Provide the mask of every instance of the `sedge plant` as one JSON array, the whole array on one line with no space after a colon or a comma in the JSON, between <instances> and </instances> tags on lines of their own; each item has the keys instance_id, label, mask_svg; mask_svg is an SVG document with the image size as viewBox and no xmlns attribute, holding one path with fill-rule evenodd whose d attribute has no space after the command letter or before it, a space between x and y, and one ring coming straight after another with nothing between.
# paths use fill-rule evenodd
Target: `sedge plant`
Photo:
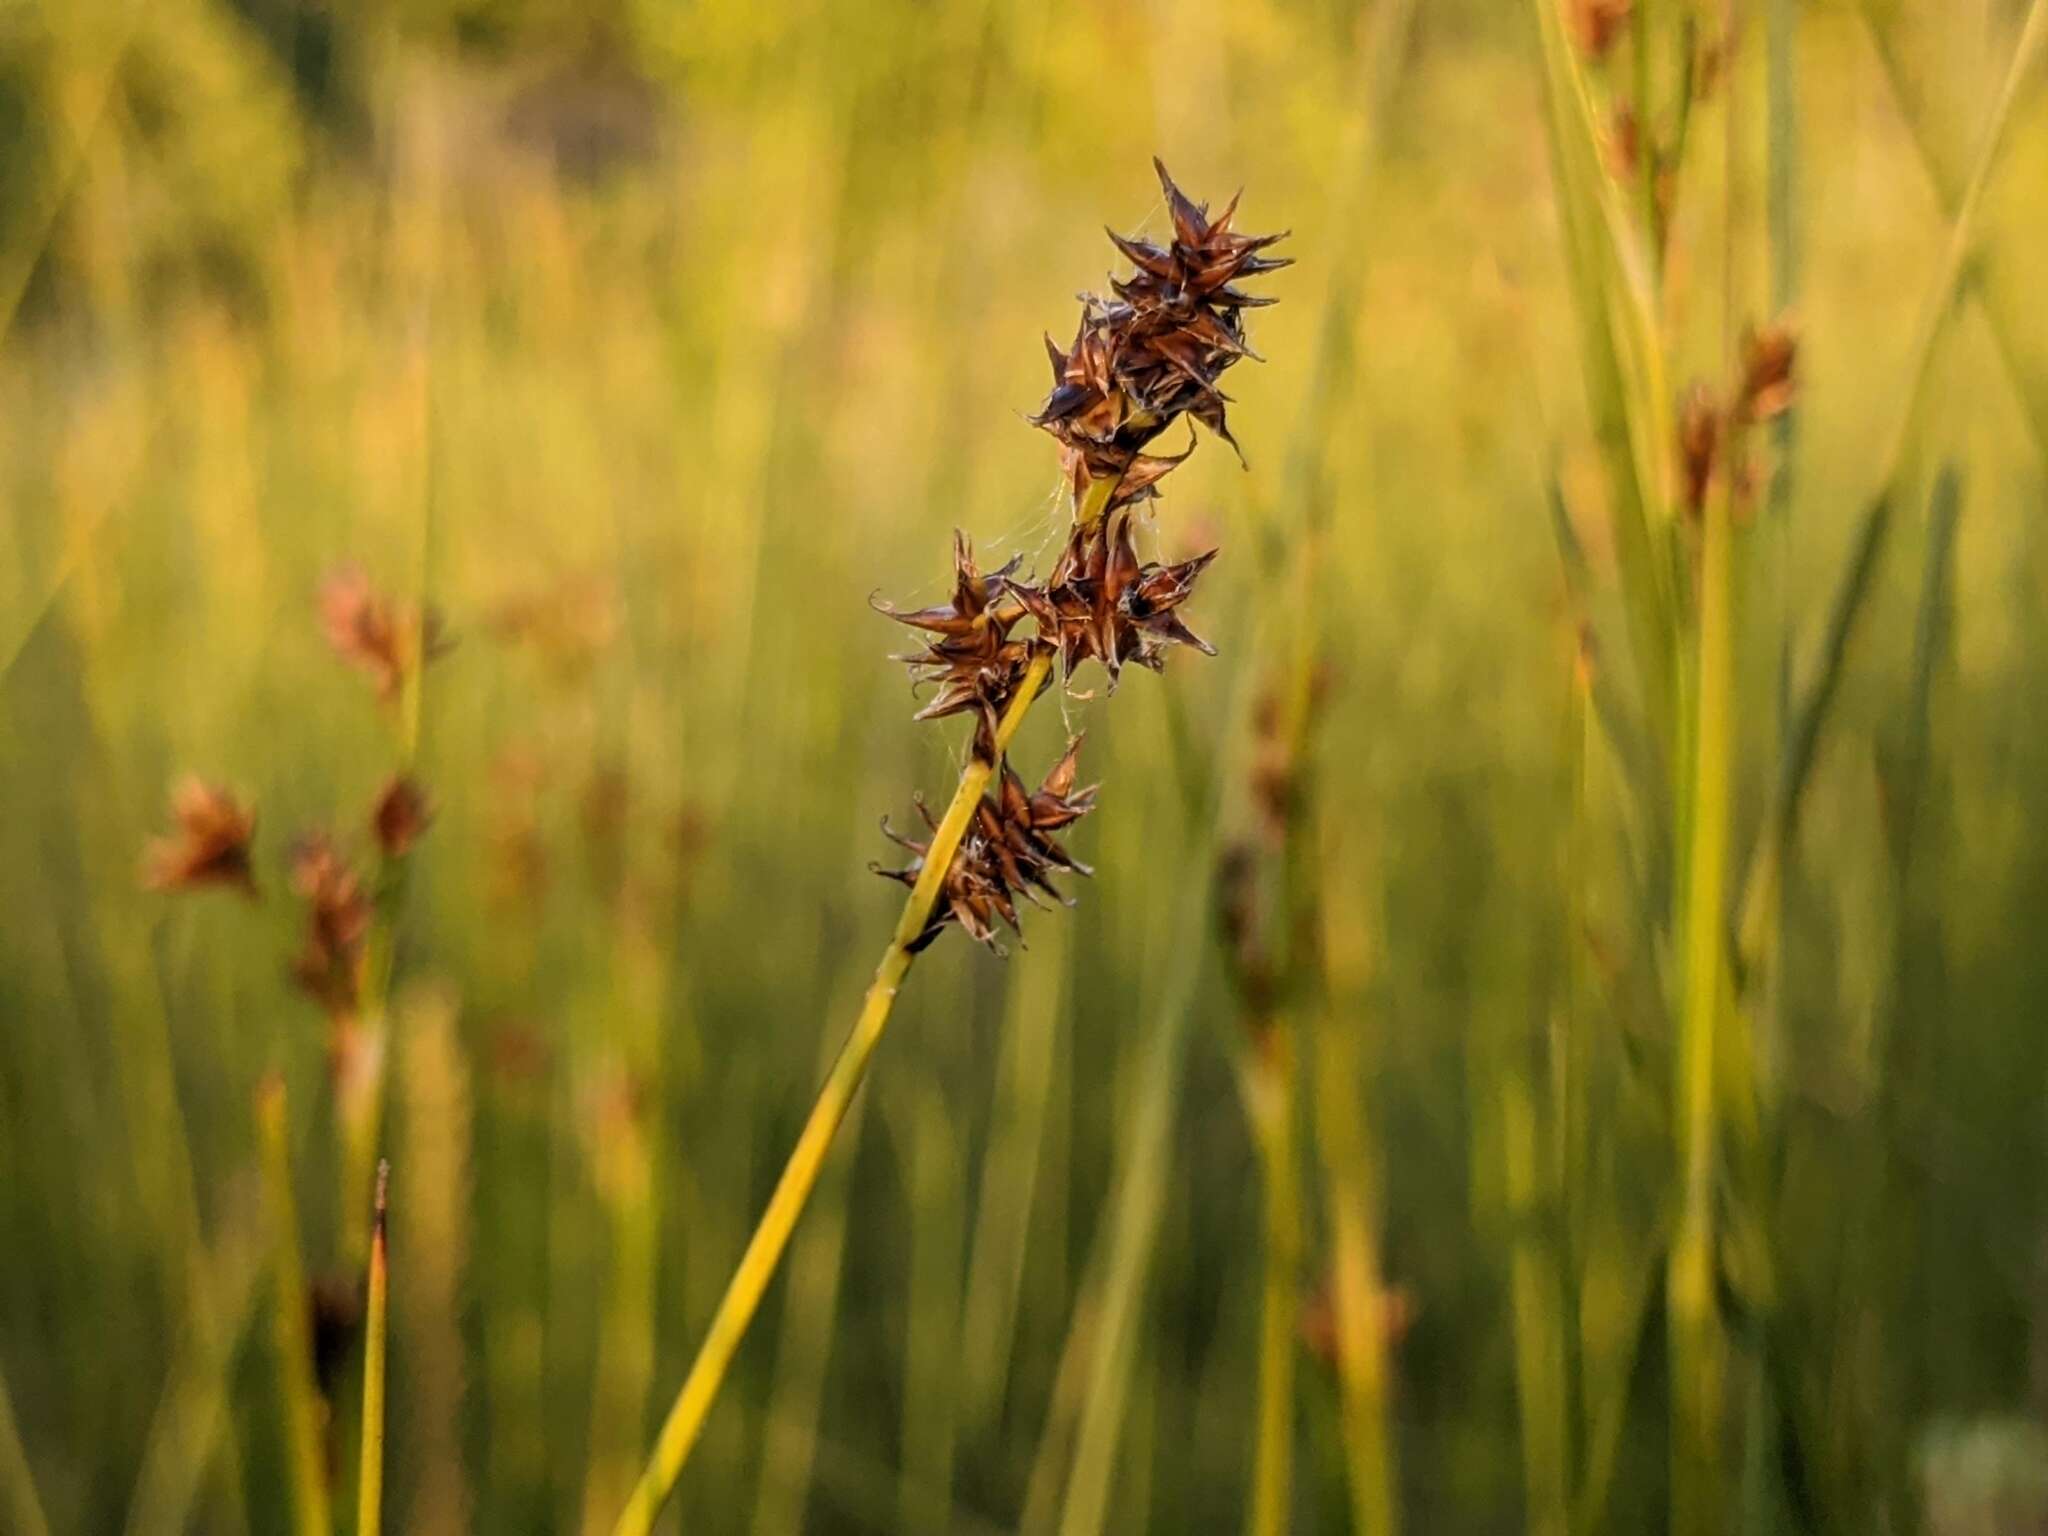
<instances>
[{"instance_id":1,"label":"sedge plant","mask_svg":"<svg viewBox=\"0 0 2048 1536\"><path fill-rule=\"evenodd\" d=\"M984 573L964 535L955 534L952 601L920 610L877 609L927 637L924 649L904 657L915 680L934 689L917 719L972 718L971 749L946 809L935 817L919 803L929 832L922 840L883 830L912 855L906 867L880 872L910 890L851 1031L836 1057L616 1525L617 1536L644 1536L673 1491L881 1040L916 956L952 926L1001 953L1000 928L1019 929L1018 904L1061 897L1053 877L1090 872L1060 846L1057 835L1094 808L1096 787L1078 787L1078 735L1033 792L1005 759L1028 710L1054 683L1093 661L1113 691L1126 664L1158 671L1176 645L1212 652L1178 614L1215 552L1172 564L1139 560L1133 526L1167 474L1191 453L1152 454L1146 448L1184 416L1232 444L1219 376L1250 351L1244 311L1273 301L1236 285L1289 263L1262 253L1282 235L1246 236L1235 229L1236 198L1216 214L1187 197L1155 160L1173 226L1167 242L1109 236L1133 271L1111 281L1109 296L1083 295L1078 331L1065 350L1047 338L1053 388L1033 421L1056 439L1073 515L1064 547L1043 581L1018 575L1020 560Z\"/></svg>"}]
</instances>

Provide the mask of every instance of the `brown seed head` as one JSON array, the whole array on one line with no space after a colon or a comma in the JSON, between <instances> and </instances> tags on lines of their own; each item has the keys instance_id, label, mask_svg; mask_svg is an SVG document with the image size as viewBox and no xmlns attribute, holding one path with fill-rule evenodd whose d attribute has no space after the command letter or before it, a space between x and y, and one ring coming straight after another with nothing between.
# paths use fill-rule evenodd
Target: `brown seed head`
<instances>
[{"instance_id":1,"label":"brown seed head","mask_svg":"<svg viewBox=\"0 0 2048 1536\"><path fill-rule=\"evenodd\" d=\"M433 820L434 808L418 782L409 775L397 775L390 779L379 793L372 812L372 830L377 846L386 859L395 859L406 855L424 834Z\"/></svg>"},{"instance_id":2,"label":"brown seed head","mask_svg":"<svg viewBox=\"0 0 2048 1536\"><path fill-rule=\"evenodd\" d=\"M1251 356L1242 311L1275 301L1239 290L1235 282L1282 268L1291 261L1259 254L1286 235L1249 236L1233 231L1236 197L1215 217L1185 195L1156 158L1154 162L1171 214L1172 234L1166 245L1110 233L1111 241L1135 269L1127 279L1111 280L1112 298L1084 294L1076 336L1065 351L1046 337L1052 372L1052 390L1033 421L1059 440L1063 466L1077 494L1092 480L1115 479L1111 507L1155 494L1156 482L1187 455L1153 458L1140 450L1184 413L1233 444L1218 378L1241 357Z\"/></svg>"},{"instance_id":3,"label":"brown seed head","mask_svg":"<svg viewBox=\"0 0 2048 1536\"><path fill-rule=\"evenodd\" d=\"M1191 594L1196 581L1216 555L1213 550L1179 563L1140 562L1134 550L1129 512L1073 525L1066 546L1044 585L1012 581L1017 602L1037 620L1041 634L1058 646L1064 673L1070 678L1076 666L1093 657L1108 674L1112 691L1126 662L1162 671L1166 650L1181 643L1213 656L1214 648L1187 627L1176 612Z\"/></svg>"},{"instance_id":4,"label":"brown seed head","mask_svg":"<svg viewBox=\"0 0 2048 1536\"><path fill-rule=\"evenodd\" d=\"M926 926L909 947L914 954L931 944L949 923L957 922L974 939L1001 953L994 924L999 919L1021 935L1015 898L1021 896L1041 907L1040 891L1065 904L1071 904L1051 881L1057 871L1089 876L1093 870L1068 855L1055 836L1094 808L1098 786L1075 787L1080 736L1076 736L1034 793L1006 763L996 790L984 796L942 882L940 897ZM876 873L914 887L924 868L930 844L896 834L884 820L883 833L914 855L904 869L873 868ZM921 800L917 807L929 826L936 826Z\"/></svg>"},{"instance_id":5,"label":"brown seed head","mask_svg":"<svg viewBox=\"0 0 2048 1536\"><path fill-rule=\"evenodd\" d=\"M1604 58L1616 41L1632 10L1631 0L1573 0L1568 13L1574 40L1583 54L1594 60Z\"/></svg>"},{"instance_id":6,"label":"brown seed head","mask_svg":"<svg viewBox=\"0 0 2048 1536\"><path fill-rule=\"evenodd\" d=\"M372 906L361 880L323 832L304 838L292 853L292 887L307 905L307 925L301 948L292 965L293 980L337 1022L353 1017L359 1006Z\"/></svg>"},{"instance_id":7,"label":"brown seed head","mask_svg":"<svg viewBox=\"0 0 2048 1536\"><path fill-rule=\"evenodd\" d=\"M172 791L171 808L177 826L172 834L152 840L145 852L142 877L145 887L157 891L186 891L208 886L230 886L253 898L257 893L249 860L255 825L254 812L237 802L228 790L189 775Z\"/></svg>"},{"instance_id":8,"label":"brown seed head","mask_svg":"<svg viewBox=\"0 0 2048 1536\"><path fill-rule=\"evenodd\" d=\"M1615 110L1611 119L1607 142L1607 157L1610 170L1618 179L1632 178L1638 170L1642 148L1639 122L1632 106L1624 101Z\"/></svg>"},{"instance_id":9,"label":"brown seed head","mask_svg":"<svg viewBox=\"0 0 2048 1536\"><path fill-rule=\"evenodd\" d=\"M323 581L319 594L320 616L330 644L338 656L370 677L381 701L394 702L409 674L442 654L449 646L435 611L398 605L372 588L361 568L351 565L338 568Z\"/></svg>"},{"instance_id":10,"label":"brown seed head","mask_svg":"<svg viewBox=\"0 0 2048 1536\"><path fill-rule=\"evenodd\" d=\"M1682 478L1682 505L1687 513L1696 517L1702 514L1718 456L1722 426L1721 413L1705 385L1694 384L1681 404L1677 426L1679 455Z\"/></svg>"},{"instance_id":11,"label":"brown seed head","mask_svg":"<svg viewBox=\"0 0 2048 1536\"><path fill-rule=\"evenodd\" d=\"M1752 328L1745 333L1742 346L1742 375L1737 396L1737 414L1744 422L1755 423L1772 419L1791 407L1796 391L1795 367L1797 352L1797 333L1791 322L1783 317L1761 328Z\"/></svg>"},{"instance_id":12,"label":"brown seed head","mask_svg":"<svg viewBox=\"0 0 2048 1536\"><path fill-rule=\"evenodd\" d=\"M975 564L966 534L954 531L955 587L949 604L904 612L879 599L869 599L876 610L899 622L927 633L926 649L894 658L906 662L916 686L935 684L934 695L913 718L929 720L978 708L986 718L1001 713L1029 664L1034 642L1011 638L1010 630L1026 612L1012 579L1018 558L993 572L983 573Z\"/></svg>"}]
</instances>

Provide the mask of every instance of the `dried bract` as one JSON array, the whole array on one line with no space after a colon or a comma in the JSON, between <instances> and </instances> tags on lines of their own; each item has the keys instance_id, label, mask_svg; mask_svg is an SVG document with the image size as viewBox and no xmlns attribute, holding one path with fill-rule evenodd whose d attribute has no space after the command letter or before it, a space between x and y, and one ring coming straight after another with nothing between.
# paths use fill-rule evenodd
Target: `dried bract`
<instances>
[{"instance_id":1,"label":"dried bract","mask_svg":"<svg viewBox=\"0 0 2048 1536\"><path fill-rule=\"evenodd\" d=\"M184 891L209 886L230 886L252 897L256 895L250 856L255 824L254 812L237 802L229 791L193 776L180 781L170 800L177 827L171 835L153 840L145 852L142 881L149 889L160 891Z\"/></svg>"}]
</instances>

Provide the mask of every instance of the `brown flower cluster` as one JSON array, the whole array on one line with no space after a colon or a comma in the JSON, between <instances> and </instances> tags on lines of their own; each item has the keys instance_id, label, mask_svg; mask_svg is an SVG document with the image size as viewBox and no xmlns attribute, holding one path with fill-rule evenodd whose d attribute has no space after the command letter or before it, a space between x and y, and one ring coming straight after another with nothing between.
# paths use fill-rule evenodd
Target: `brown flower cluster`
<instances>
[{"instance_id":1,"label":"brown flower cluster","mask_svg":"<svg viewBox=\"0 0 2048 1536\"><path fill-rule=\"evenodd\" d=\"M305 929L288 971L294 983L320 1006L337 1028L351 1023L362 1007L369 940L376 914L376 897L369 883L328 833L320 830L301 839L289 855L289 883L305 907ZM225 884L255 897L252 848L256 816L224 789L190 777L179 784L172 797L174 831L148 844L142 880L149 889L178 892ZM348 566L322 585L317 613L330 642L343 659L373 675L381 698L394 698L409 669L424 663L441 649L438 626L430 613L404 611L370 588L358 570ZM370 808L366 829L386 875L415 849L434 819L431 801L415 778L400 772L383 783Z\"/></svg>"},{"instance_id":2,"label":"brown flower cluster","mask_svg":"<svg viewBox=\"0 0 2048 1536\"><path fill-rule=\"evenodd\" d=\"M1790 408L1796 395L1797 334L1791 322L1782 317L1768 325L1745 332L1738 375L1723 398L1703 384L1694 384L1680 402L1676 423L1681 505L1690 517L1700 516L1716 475L1726 474L1737 501L1747 501L1754 493L1758 469L1747 453L1748 429L1777 418Z\"/></svg>"},{"instance_id":3,"label":"brown flower cluster","mask_svg":"<svg viewBox=\"0 0 2048 1536\"><path fill-rule=\"evenodd\" d=\"M1055 660L1070 685L1075 668L1090 660L1101 664L1112 692L1126 663L1160 671L1169 648L1183 644L1214 655L1180 614L1215 551L1174 563L1139 559L1132 522L1135 504L1157 498L1159 482L1194 450L1195 431L1179 454L1148 454L1146 446L1183 415L1231 441L1219 379L1240 357L1255 356L1246 339L1243 310L1274 301L1247 293L1235 283L1290 264L1259 254L1282 237L1235 232L1236 198L1217 215L1187 197L1155 159L1173 227L1166 243L1110 235L1134 271L1111 282L1113 299L1084 294L1077 336L1065 351L1047 337L1054 387L1033 422L1055 437L1076 510L1071 530L1048 576L1019 575L1020 558L990 571L978 567L965 534L954 533L952 592L946 603L907 611L873 598L877 611L924 634L924 648L903 656L916 687L932 690L916 719L975 714L975 761L995 765L999 721ZM921 950L952 922L994 949L999 923L1017 929L1017 897L1055 896L1054 871L1088 872L1063 851L1054 835L1092 809L1096 789L1074 790L1078 736L1035 793L1005 764L993 793L984 795L943 876L940 897L910 949ZM915 888L933 845L895 834L884 821L884 832L914 855L907 868L876 871Z\"/></svg>"},{"instance_id":4,"label":"brown flower cluster","mask_svg":"<svg viewBox=\"0 0 2048 1536\"><path fill-rule=\"evenodd\" d=\"M1585 55L1596 60L1604 58L1616 42L1632 10L1631 0L1574 0L1567 13L1575 43Z\"/></svg>"},{"instance_id":5,"label":"brown flower cluster","mask_svg":"<svg viewBox=\"0 0 2048 1536\"><path fill-rule=\"evenodd\" d=\"M1027 611L1012 575L1020 561L1014 559L996 572L982 573L974 562L971 545L964 533L954 531L954 590L950 603L904 612L877 598L869 601L879 612L931 635L925 650L892 658L907 663L915 684L936 684L936 694L913 718L922 722L978 708L985 716L1000 712L1025 672L1032 654L1033 641L1012 638L1011 631Z\"/></svg>"},{"instance_id":6,"label":"brown flower cluster","mask_svg":"<svg viewBox=\"0 0 2048 1536\"><path fill-rule=\"evenodd\" d=\"M176 828L171 835L152 840L144 855L143 882L148 889L159 891L185 891L210 886L230 886L253 898L257 895L250 858L256 820L253 811L238 802L229 791L192 775L181 781L172 794L171 805Z\"/></svg>"},{"instance_id":7,"label":"brown flower cluster","mask_svg":"<svg viewBox=\"0 0 2048 1536\"><path fill-rule=\"evenodd\" d=\"M1218 378L1241 357L1254 355L1246 340L1242 311L1274 302L1236 287L1236 280L1272 272L1292 262L1259 254L1286 234L1252 236L1233 231L1236 197L1216 217L1187 197L1155 158L1174 229L1166 246L1109 232L1111 240L1136 269L1128 279L1111 281L1114 299L1084 294L1076 337L1064 352L1047 336L1054 387L1033 421L1059 440L1063 466L1078 495L1092 479L1117 481L1112 506L1152 494L1155 482L1184 457L1159 458L1140 451L1184 412L1233 444Z\"/></svg>"},{"instance_id":8,"label":"brown flower cluster","mask_svg":"<svg viewBox=\"0 0 2048 1536\"><path fill-rule=\"evenodd\" d=\"M373 588L362 569L350 564L328 574L319 591L319 611L330 644L338 656L370 677L381 702L395 702L408 675L443 653L450 646L436 611L399 605Z\"/></svg>"},{"instance_id":9,"label":"brown flower cluster","mask_svg":"<svg viewBox=\"0 0 2048 1536\"><path fill-rule=\"evenodd\" d=\"M982 796L972 823L943 879L940 899L925 927L908 947L915 954L934 941L949 923L957 923L973 938L1001 954L995 923L999 919L1022 937L1015 898L1019 896L1043 908L1040 891L1065 904L1072 904L1051 881L1055 871L1090 876L1092 870L1066 853L1054 836L1093 809L1099 786L1075 789L1080 736L1075 737L1034 794L1006 762L996 792ZM913 888L924 869L929 844L896 833L884 819L883 833L913 854L910 864L898 870L872 866L875 872ZM917 806L932 831L937 827L921 798Z\"/></svg>"},{"instance_id":10,"label":"brown flower cluster","mask_svg":"<svg viewBox=\"0 0 2048 1536\"><path fill-rule=\"evenodd\" d=\"M291 874L293 889L307 906L307 925L302 945L290 968L295 983L334 1020L352 1019L360 1004L367 944L374 908L362 879L323 832L304 838L293 852Z\"/></svg>"}]
</instances>

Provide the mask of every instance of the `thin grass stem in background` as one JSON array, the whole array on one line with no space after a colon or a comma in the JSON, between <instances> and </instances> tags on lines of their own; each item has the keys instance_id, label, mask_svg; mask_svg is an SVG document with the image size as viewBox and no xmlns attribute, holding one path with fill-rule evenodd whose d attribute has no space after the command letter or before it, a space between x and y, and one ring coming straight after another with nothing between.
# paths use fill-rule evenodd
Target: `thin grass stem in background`
<instances>
[{"instance_id":1,"label":"thin grass stem in background","mask_svg":"<svg viewBox=\"0 0 2048 1536\"><path fill-rule=\"evenodd\" d=\"M9 1520L22 1536L50 1536L50 1530L22 1440L4 1375L0 1375L0 1483L4 1483Z\"/></svg>"},{"instance_id":2,"label":"thin grass stem in background","mask_svg":"<svg viewBox=\"0 0 2048 1536\"><path fill-rule=\"evenodd\" d=\"M1254 1471L1247 1526L1250 1536L1282 1536L1291 1526L1295 1362L1297 1358L1302 1219L1296 1093L1295 1031L1289 1025L1273 1025L1252 1048L1262 1053L1251 1090L1258 1099L1253 1116L1262 1182L1264 1213L1259 1353Z\"/></svg>"},{"instance_id":3,"label":"thin grass stem in background","mask_svg":"<svg viewBox=\"0 0 2048 1536\"><path fill-rule=\"evenodd\" d=\"M1735 916L1738 956L1745 975L1762 959L1803 797L1816 754L1904 487L1907 447L1932 374L1935 351L1972 264L1984 195L2000 156L2015 107L2048 42L2048 0L2032 0L1960 200L1940 267L1924 304L1899 405L1880 457L1879 487L1864 508L1826 623L1813 676L1802 697L1784 752L1770 814L1738 875L1741 904Z\"/></svg>"},{"instance_id":4,"label":"thin grass stem in background","mask_svg":"<svg viewBox=\"0 0 2048 1536\"><path fill-rule=\"evenodd\" d=\"M296 1204L292 1194L286 1092L282 1079L273 1075L258 1085L256 1096L257 1129L272 1233L273 1331L296 1536L330 1536L333 1520L324 1446L326 1410L314 1378L308 1292L300 1249Z\"/></svg>"},{"instance_id":5,"label":"thin grass stem in background","mask_svg":"<svg viewBox=\"0 0 2048 1536\"><path fill-rule=\"evenodd\" d=\"M384 1479L388 1297L387 1203L389 1163L378 1163L367 1282L367 1301L360 1439L360 1459L356 1521L357 1536L380 1536Z\"/></svg>"}]
</instances>

